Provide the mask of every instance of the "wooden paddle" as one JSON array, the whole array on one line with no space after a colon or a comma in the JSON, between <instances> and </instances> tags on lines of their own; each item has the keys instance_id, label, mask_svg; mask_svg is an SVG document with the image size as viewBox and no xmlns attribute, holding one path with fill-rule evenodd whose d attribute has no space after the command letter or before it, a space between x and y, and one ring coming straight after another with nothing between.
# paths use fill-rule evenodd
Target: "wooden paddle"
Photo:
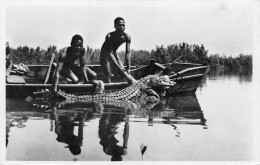
<instances>
[{"instance_id":1,"label":"wooden paddle","mask_svg":"<svg viewBox=\"0 0 260 165\"><path fill-rule=\"evenodd\" d=\"M166 69L175 64L177 60L179 60L183 55L183 54L180 56L172 62L172 63L167 66L161 71L158 73L160 74Z\"/></svg>"},{"instance_id":2,"label":"wooden paddle","mask_svg":"<svg viewBox=\"0 0 260 165\"><path fill-rule=\"evenodd\" d=\"M50 61L49 66L45 79L44 83L45 85L48 81L50 74L52 65L55 57L55 53L52 53L52 56Z\"/></svg>"},{"instance_id":3,"label":"wooden paddle","mask_svg":"<svg viewBox=\"0 0 260 165\"><path fill-rule=\"evenodd\" d=\"M183 55L183 54L176 59L170 64L167 66L165 66L167 67L163 69L166 69L176 63L178 59L179 60Z\"/></svg>"}]
</instances>

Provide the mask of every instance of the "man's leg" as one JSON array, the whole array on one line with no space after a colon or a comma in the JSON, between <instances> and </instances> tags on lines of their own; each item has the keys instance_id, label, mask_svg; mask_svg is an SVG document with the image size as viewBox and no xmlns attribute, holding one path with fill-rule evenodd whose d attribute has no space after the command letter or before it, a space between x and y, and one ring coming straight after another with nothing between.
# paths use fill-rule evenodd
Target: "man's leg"
<instances>
[{"instance_id":1,"label":"man's leg","mask_svg":"<svg viewBox=\"0 0 260 165\"><path fill-rule=\"evenodd\" d=\"M72 83L77 84L79 81L78 77L72 72L72 70L67 67L63 67L61 73L61 74L64 78L68 78L72 80Z\"/></svg>"},{"instance_id":2,"label":"man's leg","mask_svg":"<svg viewBox=\"0 0 260 165\"><path fill-rule=\"evenodd\" d=\"M77 77L79 82L82 83L86 83L85 80L84 75L82 69L83 68L77 65L75 65L71 70L73 74ZM87 76L89 81L97 79L97 75L94 71L87 67L86 66L86 70Z\"/></svg>"},{"instance_id":3,"label":"man's leg","mask_svg":"<svg viewBox=\"0 0 260 165\"><path fill-rule=\"evenodd\" d=\"M101 59L100 62L101 67L103 71L105 78L104 82L109 83L111 83L111 78L112 76L110 63L108 59L109 55L107 55L105 59Z\"/></svg>"},{"instance_id":4,"label":"man's leg","mask_svg":"<svg viewBox=\"0 0 260 165\"><path fill-rule=\"evenodd\" d=\"M94 71L87 67L86 68L86 72L89 79L90 80L96 80L97 79L97 75Z\"/></svg>"}]
</instances>

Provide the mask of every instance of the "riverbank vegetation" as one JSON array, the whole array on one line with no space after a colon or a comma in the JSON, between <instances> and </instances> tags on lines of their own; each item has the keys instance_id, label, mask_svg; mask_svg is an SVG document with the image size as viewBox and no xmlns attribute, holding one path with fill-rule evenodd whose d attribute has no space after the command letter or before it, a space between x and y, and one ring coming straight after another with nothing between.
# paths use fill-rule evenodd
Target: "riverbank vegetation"
<instances>
[{"instance_id":1,"label":"riverbank vegetation","mask_svg":"<svg viewBox=\"0 0 260 165\"><path fill-rule=\"evenodd\" d=\"M182 55L182 56L178 61L182 62L201 63L208 63L212 69L218 69L237 70L235 71L243 70L247 70L252 71L252 54L240 54L234 57L224 55L216 54L208 54L208 50L205 49L204 45L200 45L183 43L174 44L164 47L163 45L154 47L151 51L143 50L131 50L131 65L148 65L150 60L151 59L155 59L159 63L169 63L173 61ZM16 48L10 48L10 53L12 57L12 61L15 63L34 64L49 64L50 59L52 53L58 54L60 50L59 51L55 45L47 47L47 49L43 49L39 47L35 48L31 48L27 46L20 46ZM100 49L95 49L88 47L86 48L87 58L88 64L99 64ZM124 59L124 51L117 52L123 61Z\"/></svg>"}]
</instances>

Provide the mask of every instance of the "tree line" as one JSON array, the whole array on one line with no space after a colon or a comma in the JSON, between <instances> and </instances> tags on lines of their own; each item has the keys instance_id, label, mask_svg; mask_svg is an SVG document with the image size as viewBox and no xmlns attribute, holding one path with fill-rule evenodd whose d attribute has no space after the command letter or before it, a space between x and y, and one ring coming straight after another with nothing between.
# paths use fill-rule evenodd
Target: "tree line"
<instances>
[{"instance_id":1,"label":"tree line","mask_svg":"<svg viewBox=\"0 0 260 165\"><path fill-rule=\"evenodd\" d=\"M163 45L154 47L156 48L150 51L144 50L131 50L131 65L148 65L150 60L151 59L155 59L159 63L169 63L173 61L182 55L182 56L178 61L182 62L199 63L208 63L212 69L224 68L231 70L244 70L242 69L252 70L252 55L248 54L241 54L237 57L225 56L227 55L212 54L208 55L208 50L206 50L203 44L199 45L196 44L181 43L177 44L172 44L165 47ZM23 63L29 65L33 64L37 65L48 64L51 58L52 53L56 53L56 61L57 59L57 55L62 50L58 50L56 46L52 45L45 49L39 47L33 48L26 46L20 46L16 48L10 48L10 55L11 53L13 63ZM86 50L87 60L88 64L99 64L100 49L94 49L87 46ZM119 51L118 53L120 58L124 61L124 51Z\"/></svg>"}]
</instances>

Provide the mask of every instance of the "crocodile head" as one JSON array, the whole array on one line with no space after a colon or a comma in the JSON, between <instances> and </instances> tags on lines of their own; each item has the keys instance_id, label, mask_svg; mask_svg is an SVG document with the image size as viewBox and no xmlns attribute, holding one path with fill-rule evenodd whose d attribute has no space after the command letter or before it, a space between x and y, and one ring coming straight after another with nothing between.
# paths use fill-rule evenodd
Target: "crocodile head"
<instances>
[{"instance_id":1,"label":"crocodile head","mask_svg":"<svg viewBox=\"0 0 260 165\"><path fill-rule=\"evenodd\" d=\"M165 94L166 90L175 85L176 83L172 80L168 77L170 76L164 75L157 74L153 75L150 75L145 77L139 80L142 82L151 89L152 89L160 95L163 96Z\"/></svg>"},{"instance_id":2,"label":"crocodile head","mask_svg":"<svg viewBox=\"0 0 260 165\"><path fill-rule=\"evenodd\" d=\"M56 95L48 89L41 89L43 90L38 90L33 93L33 95L27 97L25 100L26 101L37 107L44 108L48 108L52 105L51 104L58 102L61 102L65 100L66 100L66 98L60 95Z\"/></svg>"}]
</instances>

